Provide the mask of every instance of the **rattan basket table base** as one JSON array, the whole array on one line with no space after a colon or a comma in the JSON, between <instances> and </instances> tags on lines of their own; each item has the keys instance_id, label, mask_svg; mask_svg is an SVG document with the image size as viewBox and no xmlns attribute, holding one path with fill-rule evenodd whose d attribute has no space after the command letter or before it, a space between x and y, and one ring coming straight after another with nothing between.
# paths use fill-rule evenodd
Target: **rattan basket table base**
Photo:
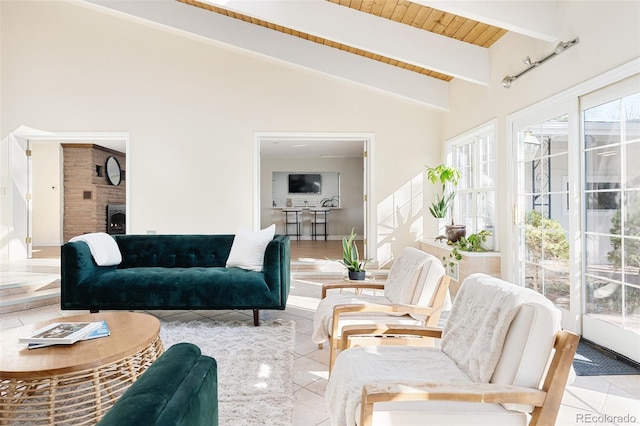
<instances>
[{"instance_id":1,"label":"rattan basket table base","mask_svg":"<svg viewBox=\"0 0 640 426\"><path fill-rule=\"evenodd\" d=\"M117 400L121 395L163 352L163 346L158 334L145 348L117 360L90 368L63 374L53 374L49 376L24 378L17 377L0 378L0 425L23 425L27 424L74 425L95 424Z\"/></svg>"}]
</instances>

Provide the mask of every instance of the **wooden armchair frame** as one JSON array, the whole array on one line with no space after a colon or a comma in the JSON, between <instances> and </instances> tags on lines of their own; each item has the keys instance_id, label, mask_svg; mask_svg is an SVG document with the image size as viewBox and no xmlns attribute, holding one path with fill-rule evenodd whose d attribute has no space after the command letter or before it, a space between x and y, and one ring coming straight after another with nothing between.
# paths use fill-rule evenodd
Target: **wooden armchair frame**
<instances>
[{"instance_id":1,"label":"wooden armchair frame","mask_svg":"<svg viewBox=\"0 0 640 426\"><path fill-rule=\"evenodd\" d=\"M535 407L531 415L530 426L553 425L557 417L580 337L573 333L562 330L557 333L554 344L554 353L540 389L487 383L469 384L436 383L389 382L364 385L362 392L360 426L371 426L373 419L373 405L380 402L405 401L450 400L472 402L529 404ZM342 331L341 345L346 349L350 347L366 345L383 345L383 340L375 337L394 336L398 339L408 336L437 338L441 336L442 329L416 326L375 325L366 327L354 326L345 326ZM357 336L368 336L367 340L359 340Z\"/></svg>"},{"instance_id":2,"label":"wooden armchair frame","mask_svg":"<svg viewBox=\"0 0 640 426\"><path fill-rule=\"evenodd\" d=\"M340 328L339 324L340 316L344 314L355 313L378 313L382 314L386 313L417 314L425 316L422 325L429 327L433 327L437 325L439 315L434 315L442 310L447 293L451 278L445 275L440 278L436 289L432 298L432 306L422 306L407 304L369 304L365 305L357 304L350 304L336 305L333 311L332 330L330 336L330 351L329 374L331 373L336 358L339 351L346 347L343 343L344 339L334 338L339 335ZM367 289L384 290L384 282L370 282L356 283L351 281L347 283L324 283L322 287L321 299L326 298L327 290L334 289L339 289L352 288L358 290ZM344 326L343 331L349 327L363 327L358 325ZM322 349L322 343L317 346Z\"/></svg>"}]
</instances>

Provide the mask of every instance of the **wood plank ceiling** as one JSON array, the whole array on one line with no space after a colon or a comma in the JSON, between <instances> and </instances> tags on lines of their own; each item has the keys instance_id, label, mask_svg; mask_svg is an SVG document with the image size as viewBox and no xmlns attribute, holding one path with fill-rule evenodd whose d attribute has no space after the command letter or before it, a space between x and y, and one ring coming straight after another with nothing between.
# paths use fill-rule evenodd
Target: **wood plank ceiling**
<instances>
[{"instance_id":1,"label":"wood plank ceiling","mask_svg":"<svg viewBox=\"0 0 640 426\"><path fill-rule=\"evenodd\" d=\"M404 0L326 0L333 3L413 27L485 48L489 47L503 36L507 30L463 17ZM206 10L227 16L307 40L368 58L424 75L446 81L451 81L451 76L373 53L337 42L298 31L248 16L195 0L177 0L183 3Z\"/></svg>"}]
</instances>

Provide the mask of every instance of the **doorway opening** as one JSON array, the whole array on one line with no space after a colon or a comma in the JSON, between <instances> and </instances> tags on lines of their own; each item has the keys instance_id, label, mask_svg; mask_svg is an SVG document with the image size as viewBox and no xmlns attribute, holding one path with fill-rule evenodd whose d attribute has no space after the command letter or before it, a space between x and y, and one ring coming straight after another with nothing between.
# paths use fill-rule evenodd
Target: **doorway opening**
<instances>
[{"instance_id":1,"label":"doorway opening","mask_svg":"<svg viewBox=\"0 0 640 426\"><path fill-rule=\"evenodd\" d=\"M289 204L300 204L301 209L319 207L324 203L330 205L328 232L327 241L340 240L349 234L352 228L356 229L364 258L375 258L375 248L370 246L371 236L375 236L375 211L369 206L374 206L372 170L374 141L374 135L370 133L255 133L254 138L255 143L254 162L254 228L259 229L276 223L276 233L284 233L284 218L282 211ZM313 173L329 177L339 182L337 191L333 188L331 193L313 194L307 197L303 195L290 193L283 177L283 195L278 193L274 181L275 177L302 173ZM306 227L303 222L301 240L312 240L310 220Z\"/></svg>"},{"instance_id":2,"label":"doorway opening","mask_svg":"<svg viewBox=\"0 0 640 426\"><path fill-rule=\"evenodd\" d=\"M5 242L1 248L2 258L11 261L27 259L32 258L34 219L33 203L34 183L32 156L32 147L49 147L63 144L93 144L126 154L129 147L129 134L125 132L49 132L22 126L11 133L3 143L7 144L2 150L8 154L8 175L10 183L7 189L6 205L2 207L10 213L3 222L3 227L6 231ZM53 209L58 217L56 231L58 238L52 238L60 243L63 241L62 232L64 216L64 203L61 199L57 205L35 204L37 208ZM130 180L126 179L126 209L128 218L130 187ZM59 156L49 160L57 163L54 167L58 167L62 173L61 163L63 159ZM63 188L63 178L58 174L59 184L56 189L62 194ZM128 169L130 162L129 156L126 156L126 164ZM35 214L36 219L43 215Z\"/></svg>"}]
</instances>

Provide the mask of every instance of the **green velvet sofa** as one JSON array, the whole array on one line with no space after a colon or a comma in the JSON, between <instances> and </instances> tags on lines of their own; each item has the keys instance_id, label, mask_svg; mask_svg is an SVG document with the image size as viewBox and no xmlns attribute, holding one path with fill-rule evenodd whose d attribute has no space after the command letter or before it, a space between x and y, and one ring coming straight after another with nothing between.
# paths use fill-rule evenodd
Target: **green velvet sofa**
<instances>
[{"instance_id":1,"label":"green velvet sofa","mask_svg":"<svg viewBox=\"0 0 640 426\"><path fill-rule=\"evenodd\" d=\"M264 255L263 270L259 272L243 269L225 267L235 235L113 235L122 256L122 262L116 266L97 266L85 241L67 242L61 247L61 309L98 311L103 310L221 310L225 309L253 310L254 324L259 325L259 309L285 310L290 287L290 241L288 236L276 235L268 244Z\"/></svg>"},{"instance_id":2,"label":"green velvet sofa","mask_svg":"<svg viewBox=\"0 0 640 426\"><path fill-rule=\"evenodd\" d=\"M128 425L145 426L149 425L164 426L183 426L218 425L218 408L217 365L215 359L202 355L198 347L190 343L179 343L171 347L154 362L129 388L107 412L97 425L104 426L119 426Z\"/></svg>"}]
</instances>

